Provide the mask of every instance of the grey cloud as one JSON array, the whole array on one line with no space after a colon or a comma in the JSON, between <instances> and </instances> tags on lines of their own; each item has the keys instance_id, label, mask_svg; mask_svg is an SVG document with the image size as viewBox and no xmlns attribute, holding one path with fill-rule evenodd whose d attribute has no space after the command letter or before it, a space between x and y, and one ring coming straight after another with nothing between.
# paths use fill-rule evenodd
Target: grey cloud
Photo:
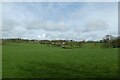
<instances>
[{"instance_id":1,"label":"grey cloud","mask_svg":"<svg viewBox=\"0 0 120 80\"><path fill-rule=\"evenodd\" d=\"M67 31L69 29L69 25L63 22L59 22L55 23L47 21L33 21L29 23L26 23L26 25L27 29L32 30L32 29L35 30L43 30L41 29L48 31L61 31L59 32L63 31Z\"/></svg>"},{"instance_id":2,"label":"grey cloud","mask_svg":"<svg viewBox=\"0 0 120 80\"><path fill-rule=\"evenodd\" d=\"M66 31L70 29L70 24L62 22L58 22L56 23L48 21L36 20L35 20L28 22L26 21L20 22L10 19L11 20L6 19L4 20L3 21L3 26L2 24L3 28L2 30L5 31L10 31L15 29L19 27L20 29L20 27L25 29L25 28L29 30L40 30L53 31L57 31L61 32L62 30L62 32Z\"/></svg>"},{"instance_id":3,"label":"grey cloud","mask_svg":"<svg viewBox=\"0 0 120 80\"><path fill-rule=\"evenodd\" d=\"M4 20L6 19L3 19L2 24L2 30L5 31L9 31L13 30L16 26L21 26L23 24L21 23L20 23L14 20L10 19L8 20L9 19Z\"/></svg>"},{"instance_id":4,"label":"grey cloud","mask_svg":"<svg viewBox=\"0 0 120 80\"><path fill-rule=\"evenodd\" d=\"M87 32L96 31L101 31L107 29L108 25L105 21L99 20L92 20L88 22L87 23L84 27L84 28L83 32Z\"/></svg>"}]
</instances>

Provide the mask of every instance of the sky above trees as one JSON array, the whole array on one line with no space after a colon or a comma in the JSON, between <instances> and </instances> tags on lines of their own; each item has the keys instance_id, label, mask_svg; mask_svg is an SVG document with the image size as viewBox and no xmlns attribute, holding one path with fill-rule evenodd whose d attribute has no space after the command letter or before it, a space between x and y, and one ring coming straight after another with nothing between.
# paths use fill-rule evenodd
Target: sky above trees
<instances>
[{"instance_id":1,"label":"sky above trees","mask_svg":"<svg viewBox=\"0 0 120 80\"><path fill-rule=\"evenodd\" d=\"M76 40L97 40L102 39L105 35L109 34L110 35L117 36L118 32L118 3L116 2L18 2L6 2L2 4L2 32L3 38L15 38L34 39L59 39L64 39L71 40L69 39Z\"/></svg>"}]
</instances>

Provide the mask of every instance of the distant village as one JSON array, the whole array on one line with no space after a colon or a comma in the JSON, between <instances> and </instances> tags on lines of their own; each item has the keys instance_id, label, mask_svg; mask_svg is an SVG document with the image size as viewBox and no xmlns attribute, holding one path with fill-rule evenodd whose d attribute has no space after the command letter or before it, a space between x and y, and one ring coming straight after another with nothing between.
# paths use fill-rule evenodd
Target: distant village
<instances>
[{"instance_id":1,"label":"distant village","mask_svg":"<svg viewBox=\"0 0 120 80\"><path fill-rule=\"evenodd\" d=\"M9 41L14 42L20 43L25 42L29 42L43 44L48 44L59 47L65 48L67 48L65 49L70 48L68 49L76 47L80 47L85 43L94 43L94 45L98 45L95 43L101 43L105 46L104 47L110 48L109 47L115 48L120 47L120 37L118 37L120 36L116 37L110 35L106 35L102 40L96 41L88 41L82 40L82 41L68 40L31 40L27 39L15 38L6 39L2 39L2 43L3 45L7 42Z\"/></svg>"}]
</instances>

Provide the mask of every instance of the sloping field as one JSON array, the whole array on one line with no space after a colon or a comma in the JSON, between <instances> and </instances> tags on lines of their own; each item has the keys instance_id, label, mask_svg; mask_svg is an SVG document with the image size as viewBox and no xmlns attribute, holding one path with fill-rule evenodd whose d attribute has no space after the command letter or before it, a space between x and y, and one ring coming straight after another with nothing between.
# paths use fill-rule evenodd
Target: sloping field
<instances>
[{"instance_id":1,"label":"sloping field","mask_svg":"<svg viewBox=\"0 0 120 80\"><path fill-rule=\"evenodd\" d=\"M24 43L13 43L9 44L3 45L3 78L44 78L88 78L109 77L114 78L112 77L117 77L118 65L118 49L116 48L111 48L107 49L99 48L83 48L67 49L63 49L59 47L53 47L43 44Z\"/></svg>"}]
</instances>

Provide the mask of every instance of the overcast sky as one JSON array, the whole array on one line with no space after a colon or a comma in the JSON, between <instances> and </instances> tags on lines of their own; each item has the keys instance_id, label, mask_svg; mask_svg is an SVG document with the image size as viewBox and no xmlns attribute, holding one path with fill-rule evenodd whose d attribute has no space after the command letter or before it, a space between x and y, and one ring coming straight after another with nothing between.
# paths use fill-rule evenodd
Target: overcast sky
<instances>
[{"instance_id":1,"label":"overcast sky","mask_svg":"<svg viewBox=\"0 0 120 80\"><path fill-rule=\"evenodd\" d=\"M101 39L107 34L109 34L115 36L118 34L118 3L116 2L18 2L7 2L2 4L2 28L2 32L3 38L16 38L35 39L60 39L64 39L71 40L69 39L76 40L97 40Z\"/></svg>"}]
</instances>

